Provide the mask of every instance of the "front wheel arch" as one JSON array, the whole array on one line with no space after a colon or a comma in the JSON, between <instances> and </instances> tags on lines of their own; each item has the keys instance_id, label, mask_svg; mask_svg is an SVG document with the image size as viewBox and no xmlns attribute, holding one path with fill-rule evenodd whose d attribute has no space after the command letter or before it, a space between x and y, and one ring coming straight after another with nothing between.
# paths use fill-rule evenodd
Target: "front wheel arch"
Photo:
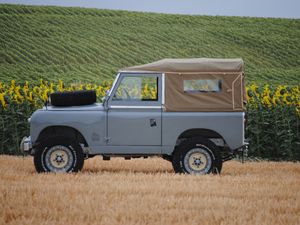
<instances>
[{"instance_id":1,"label":"front wheel arch","mask_svg":"<svg viewBox=\"0 0 300 225\"><path fill-rule=\"evenodd\" d=\"M57 126L49 126L44 128L39 134L35 142L38 148L38 146L45 141L50 137L57 136L63 136L68 138L69 139L73 139L77 140L78 143L80 143L84 144L84 146L88 147L88 144L85 138L82 134L81 132L80 132L76 129L70 126L66 126L61 125Z\"/></svg>"}]
</instances>

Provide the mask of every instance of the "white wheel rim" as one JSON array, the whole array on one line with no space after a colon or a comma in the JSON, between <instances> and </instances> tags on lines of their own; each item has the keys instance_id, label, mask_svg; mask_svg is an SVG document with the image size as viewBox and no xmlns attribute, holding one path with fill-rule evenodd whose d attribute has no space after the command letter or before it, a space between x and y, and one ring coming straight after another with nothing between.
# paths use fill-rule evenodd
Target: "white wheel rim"
<instances>
[{"instance_id":1,"label":"white wheel rim","mask_svg":"<svg viewBox=\"0 0 300 225\"><path fill-rule=\"evenodd\" d=\"M204 146L199 148L194 148L187 152L187 153L184 158L184 166L187 172L189 173L204 174L208 173L211 168L212 164L212 158L207 149Z\"/></svg>"},{"instance_id":2,"label":"white wheel rim","mask_svg":"<svg viewBox=\"0 0 300 225\"><path fill-rule=\"evenodd\" d=\"M73 165L74 157L71 150L68 147L60 145L56 145L56 146L51 147L47 152L45 156L45 164L48 169L52 172L65 172L69 171L72 167Z\"/></svg>"}]
</instances>

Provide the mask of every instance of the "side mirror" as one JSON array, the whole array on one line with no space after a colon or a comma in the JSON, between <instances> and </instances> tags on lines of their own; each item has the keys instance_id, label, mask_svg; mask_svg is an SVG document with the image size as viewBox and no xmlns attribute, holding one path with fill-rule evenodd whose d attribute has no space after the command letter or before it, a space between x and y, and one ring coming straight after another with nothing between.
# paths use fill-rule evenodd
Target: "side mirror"
<instances>
[{"instance_id":1,"label":"side mirror","mask_svg":"<svg viewBox=\"0 0 300 225\"><path fill-rule=\"evenodd\" d=\"M110 89L106 91L106 94L103 98L102 96L102 100L101 98L103 104L105 104L105 103L107 100L109 96L108 95L110 91Z\"/></svg>"}]
</instances>

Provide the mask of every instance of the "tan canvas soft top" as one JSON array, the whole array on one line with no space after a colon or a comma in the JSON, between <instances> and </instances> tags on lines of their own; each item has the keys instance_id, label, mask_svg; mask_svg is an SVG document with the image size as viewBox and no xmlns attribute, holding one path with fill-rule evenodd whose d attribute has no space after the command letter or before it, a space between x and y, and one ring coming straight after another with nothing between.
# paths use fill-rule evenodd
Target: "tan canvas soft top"
<instances>
[{"instance_id":1,"label":"tan canvas soft top","mask_svg":"<svg viewBox=\"0 0 300 225\"><path fill-rule=\"evenodd\" d=\"M127 71L137 71L170 72L243 72L244 68L243 60L239 58L235 59L225 59L203 58L191 58L189 59L163 59L152 63L136 66L124 68L121 70L122 72Z\"/></svg>"},{"instance_id":2,"label":"tan canvas soft top","mask_svg":"<svg viewBox=\"0 0 300 225\"><path fill-rule=\"evenodd\" d=\"M245 111L245 105L244 66L243 59L222 59L200 58L193 58L191 59L166 59L143 65L130 67L122 69L120 72L151 72L162 73L165 75L164 84L164 107L165 111L182 112L210 112L208 111L217 112L240 111ZM208 84L219 84L219 88L215 86L216 90L205 90ZM195 90L190 91L188 85L199 84L200 82L200 86L197 86Z\"/></svg>"}]
</instances>

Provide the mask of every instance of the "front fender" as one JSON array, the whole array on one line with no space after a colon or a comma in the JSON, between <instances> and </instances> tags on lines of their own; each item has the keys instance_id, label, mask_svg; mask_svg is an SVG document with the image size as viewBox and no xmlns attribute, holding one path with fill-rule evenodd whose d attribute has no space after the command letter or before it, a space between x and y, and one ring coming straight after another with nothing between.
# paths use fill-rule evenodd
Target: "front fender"
<instances>
[{"instance_id":1,"label":"front fender","mask_svg":"<svg viewBox=\"0 0 300 225\"><path fill-rule=\"evenodd\" d=\"M33 145L34 146L41 132L48 127L57 126L64 126L72 128L80 132L87 142L88 146L105 145L105 127L106 121L105 111L62 111L38 110L31 115L30 130L30 134Z\"/></svg>"}]
</instances>

